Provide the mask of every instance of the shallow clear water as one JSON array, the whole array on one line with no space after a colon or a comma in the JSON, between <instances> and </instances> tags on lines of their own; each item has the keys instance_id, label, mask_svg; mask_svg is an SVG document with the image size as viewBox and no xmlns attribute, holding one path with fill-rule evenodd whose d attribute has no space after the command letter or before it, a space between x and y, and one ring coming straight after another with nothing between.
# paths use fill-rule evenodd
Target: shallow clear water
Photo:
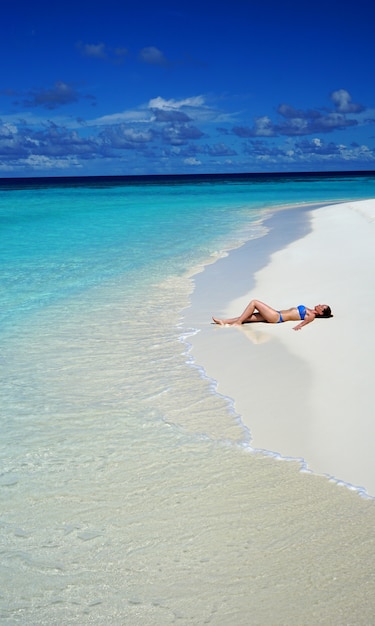
<instances>
[{"instance_id":1,"label":"shallow clear water","mask_svg":"<svg viewBox=\"0 0 375 626\"><path fill-rule=\"evenodd\" d=\"M374 554L373 528L375 520L374 504L320 477L300 473L298 465L256 455L247 447L247 433L228 400L216 395L211 384L191 362L184 340L192 330L184 325L183 311L188 305L194 271L250 237L267 236L260 220L273 206L375 197L375 179L370 177L255 181L227 179L194 183L43 185L26 188L19 183L0 191L1 249L1 409L0 418L1 502L0 617L8 624L130 623L135 624L247 624L251 610L254 624L299 624L309 594L311 608L304 618L305 624L341 624L344 610L348 624L365 624L372 611L360 582L370 569Z\"/></svg>"}]
</instances>

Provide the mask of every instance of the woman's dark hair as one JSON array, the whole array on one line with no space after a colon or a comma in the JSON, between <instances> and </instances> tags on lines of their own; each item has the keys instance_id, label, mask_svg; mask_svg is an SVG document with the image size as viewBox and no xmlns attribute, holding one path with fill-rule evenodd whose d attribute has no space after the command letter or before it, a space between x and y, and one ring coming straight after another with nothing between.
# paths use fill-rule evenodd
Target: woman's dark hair
<instances>
[{"instance_id":1,"label":"woman's dark hair","mask_svg":"<svg viewBox=\"0 0 375 626\"><path fill-rule=\"evenodd\" d=\"M331 311L331 308L327 305L323 311L321 315L316 315L316 317L324 318L328 318L333 317L333 315Z\"/></svg>"}]
</instances>

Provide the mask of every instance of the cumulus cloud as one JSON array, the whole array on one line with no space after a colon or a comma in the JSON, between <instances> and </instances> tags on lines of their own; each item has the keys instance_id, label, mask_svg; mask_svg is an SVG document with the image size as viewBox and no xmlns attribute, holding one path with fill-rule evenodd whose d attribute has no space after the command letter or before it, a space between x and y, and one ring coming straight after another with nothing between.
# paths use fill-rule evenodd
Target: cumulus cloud
<instances>
[{"instance_id":1,"label":"cumulus cloud","mask_svg":"<svg viewBox=\"0 0 375 626\"><path fill-rule=\"evenodd\" d=\"M127 126L124 124L119 124L121 125L112 126L105 129L100 133L100 137L106 147L117 149L130 149L139 148L153 141L154 135L151 130L145 131L137 131L132 128Z\"/></svg>"},{"instance_id":2,"label":"cumulus cloud","mask_svg":"<svg viewBox=\"0 0 375 626\"><path fill-rule=\"evenodd\" d=\"M271 120L268 116L263 116L254 119L254 123L253 127L238 126L233 128L233 133L241 138L254 137L260 136L261 137L272 137L276 135L275 127Z\"/></svg>"},{"instance_id":3,"label":"cumulus cloud","mask_svg":"<svg viewBox=\"0 0 375 626\"><path fill-rule=\"evenodd\" d=\"M7 135L3 131L3 127L0 127L0 157L6 157L12 159L35 157L58 157L79 156L83 158L91 158L98 154L99 146L95 138L83 138L75 131L68 130L53 123L51 123L44 128L37 130L30 129L26 126L20 126L15 129L7 127Z\"/></svg>"},{"instance_id":4,"label":"cumulus cloud","mask_svg":"<svg viewBox=\"0 0 375 626\"><path fill-rule=\"evenodd\" d=\"M160 137L164 143L174 146L178 146L183 145L192 140L200 139L205 134L198 128L190 123L195 116L195 111L204 105L204 100L202 96L195 97L181 100L166 100L161 97L152 98L147 105L153 116L152 121L161 125Z\"/></svg>"},{"instance_id":5,"label":"cumulus cloud","mask_svg":"<svg viewBox=\"0 0 375 626\"><path fill-rule=\"evenodd\" d=\"M153 98L133 109L85 121L67 117L64 123L61 115L48 123L40 117L41 113L26 112L22 122L13 114L0 121L0 170L9 171L9 167L41 168L44 161L46 170L55 162L55 167L81 167L84 161L105 159L114 161L123 158L128 151L134 151L134 163L143 162L146 169L161 168L169 158L169 169L177 161L179 167L215 164L224 168L232 156L236 156L236 165L241 168L253 165L267 169L284 168L306 169L324 167L325 162L340 169L343 163L364 167L375 164L375 151L364 145L354 144L352 135L350 145L324 140L328 133L365 123L361 106L353 103L349 93L342 89L331 94L332 108L300 109L286 103L279 104L274 119L267 115L255 117L252 126L228 124L219 129L214 110L208 106L203 95L178 99L166 99L160 96ZM31 106L52 110L85 97L73 84L59 82L49 89L34 90L22 95ZM11 96L9 90L2 95ZM233 141L227 141L230 134ZM373 112L368 110L367 117Z\"/></svg>"},{"instance_id":6,"label":"cumulus cloud","mask_svg":"<svg viewBox=\"0 0 375 626\"><path fill-rule=\"evenodd\" d=\"M115 63L121 62L128 54L127 48L121 47L113 49L109 48L106 44L102 42L93 44L78 42L77 46L82 56L89 58L109 61Z\"/></svg>"},{"instance_id":7,"label":"cumulus cloud","mask_svg":"<svg viewBox=\"0 0 375 626\"><path fill-rule=\"evenodd\" d=\"M209 145L211 144L189 144L182 148L178 148L174 147L172 149L174 153L177 153L183 156L188 157L200 155L207 155L213 157L232 156L237 155L237 152L232 148L223 143Z\"/></svg>"},{"instance_id":8,"label":"cumulus cloud","mask_svg":"<svg viewBox=\"0 0 375 626\"><path fill-rule=\"evenodd\" d=\"M139 59L144 63L150 64L152 65L167 66L169 63L167 59L163 53L157 48L153 46L148 47L144 47L139 53Z\"/></svg>"},{"instance_id":9,"label":"cumulus cloud","mask_svg":"<svg viewBox=\"0 0 375 626\"><path fill-rule=\"evenodd\" d=\"M88 57L98 59L104 59L108 58L108 55L105 43L93 44L84 44L80 42L78 45L82 55Z\"/></svg>"},{"instance_id":10,"label":"cumulus cloud","mask_svg":"<svg viewBox=\"0 0 375 626\"><path fill-rule=\"evenodd\" d=\"M225 115L219 110L211 107L207 105L205 97L201 95L191 97L178 100L176 99L165 99L159 96L150 100L148 104L148 108L158 115L158 119L161 119L161 111L171 114L172 111L178 111L185 114L189 119L202 124L220 123L227 122L232 119L232 115Z\"/></svg>"},{"instance_id":11,"label":"cumulus cloud","mask_svg":"<svg viewBox=\"0 0 375 626\"><path fill-rule=\"evenodd\" d=\"M198 166L202 164L202 162L194 157L189 157L183 160L186 165L194 166Z\"/></svg>"},{"instance_id":12,"label":"cumulus cloud","mask_svg":"<svg viewBox=\"0 0 375 626\"><path fill-rule=\"evenodd\" d=\"M268 158L273 158L283 156L285 155L285 149L277 146L271 145L271 146L260 140L253 140L244 146L244 153L261 158L267 157Z\"/></svg>"},{"instance_id":13,"label":"cumulus cloud","mask_svg":"<svg viewBox=\"0 0 375 626\"><path fill-rule=\"evenodd\" d=\"M375 151L369 148L365 145L354 145L336 144L333 142L325 142L318 138L314 138L310 140L304 139L291 144L290 139L285 145L270 145L263 140L251 140L244 147L244 152L255 160L260 162L277 163L281 166L293 163L298 167L307 167L318 163L322 164L326 163L335 164L339 167L348 162L367 164L373 164L375 161Z\"/></svg>"},{"instance_id":14,"label":"cumulus cloud","mask_svg":"<svg viewBox=\"0 0 375 626\"><path fill-rule=\"evenodd\" d=\"M330 96L335 106L336 110L340 113L346 114L351 113L358 113L364 110L364 106L360 104L356 104L352 102L352 98L349 92L344 89L338 89L340 90L333 91Z\"/></svg>"},{"instance_id":15,"label":"cumulus cloud","mask_svg":"<svg viewBox=\"0 0 375 626\"><path fill-rule=\"evenodd\" d=\"M170 124L174 125L191 123L192 121L202 124L210 124L216 121L216 112L206 106L205 101L203 96L196 96L189 98L178 100L172 99L168 100L159 96L150 100L146 103L141 105L137 108L126 110L119 113L115 113L86 121L86 126L109 126L122 123L155 125L155 130L157 130L157 126Z\"/></svg>"},{"instance_id":16,"label":"cumulus cloud","mask_svg":"<svg viewBox=\"0 0 375 626\"><path fill-rule=\"evenodd\" d=\"M41 107L50 110L54 110L62 106L72 104L82 99L88 99L95 103L96 101L95 97L87 94L83 94L78 90L74 84L61 81L57 81L51 88L32 89L27 92L23 93L10 92L3 95L9 95L16 96L21 99L15 102L16 103L28 108Z\"/></svg>"},{"instance_id":17,"label":"cumulus cloud","mask_svg":"<svg viewBox=\"0 0 375 626\"><path fill-rule=\"evenodd\" d=\"M18 130L16 125L12 123L6 123L2 124L1 122L0 127L0 141L8 139L13 137L17 134Z\"/></svg>"},{"instance_id":18,"label":"cumulus cloud","mask_svg":"<svg viewBox=\"0 0 375 626\"><path fill-rule=\"evenodd\" d=\"M173 124L163 128L161 135L163 142L172 145L176 146L186 144L188 141L200 139L204 134L201 130L194 126L186 124Z\"/></svg>"},{"instance_id":19,"label":"cumulus cloud","mask_svg":"<svg viewBox=\"0 0 375 626\"><path fill-rule=\"evenodd\" d=\"M356 120L346 118L345 115L334 112L325 114L318 111L307 111L304 115L296 117L288 117L286 122L282 122L274 126L275 135L299 136L320 133L328 133L337 130L341 130L359 124ZM280 114L280 106L278 111Z\"/></svg>"},{"instance_id":20,"label":"cumulus cloud","mask_svg":"<svg viewBox=\"0 0 375 626\"><path fill-rule=\"evenodd\" d=\"M310 141L308 140L303 140L295 143L295 150L299 151L304 154L311 154L323 156L336 155L340 154L340 147L333 142L325 143L318 138L315 138Z\"/></svg>"},{"instance_id":21,"label":"cumulus cloud","mask_svg":"<svg viewBox=\"0 0 375 626\"><path fill-rule=\"evenodd\" d=\"M272 121L270 117L264 116L255 118L252 126L239 126L233 127L232 132L239 137L244 138L259 137L296 136L304 136L321 133L328 133L358 125L358 120L346 116L350 113L359 113L365 109L361 105L352 103L350 94L345 90L339 90L331 94L331 98L335 105L335 111L324 111L317 109L309 109L305 110L297 109L287 103L283 103L278 106L277 113L279 117L277 121Z\"/></svg>"},{"instance_id":22,"label":"cumulus cloud","mask_svg":"<svg viewBox=\"0 0 375 626\"><path fill-rule=\"evenodd\" d=\"M31 97L29 100L25 100L24 103L27 106L41 106L50 110L55 109L61 106L76 102L79 100L79 95L76 89L70 84L58 80L52 88L31 92Z\"/></svg>"},{"instance_id":23,"label":"cumulus cloud","mask_svg":"<svg viewBox=\"0 0 375 626\"><path fill-rule=\"evenodd\" d=\"M73 166L76 167L82 167L76 159L72 159L68 157L64 158L52 158L44 156L30 155L25 159L18 165L35 170L67 169Z\"/></svg>"},{"instance_id":24,"label":"cumulus cloud","mask_svg":"<svg viewBox=\"0 0 375 626\"><path fill-rule=\"evenodd\" d=\"M233 156L237 154L237 152L233 149L223 143L219 143L219 144L210 145L206 145L205 148L205 153L210 155L211 156Z\"/></svg>"}]
</instances>

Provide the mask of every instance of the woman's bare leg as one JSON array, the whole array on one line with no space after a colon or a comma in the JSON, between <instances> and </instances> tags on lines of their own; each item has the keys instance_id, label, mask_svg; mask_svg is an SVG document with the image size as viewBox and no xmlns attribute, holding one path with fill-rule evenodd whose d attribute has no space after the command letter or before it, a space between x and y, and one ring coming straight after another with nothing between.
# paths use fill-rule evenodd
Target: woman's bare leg
<instances>
[{"instance_id":1,"label":"woman's bare leg","mask_svg":"<svg viewBox=\"0 0 375 626\"><path fill-rule=\"evenodd\" d=\"M242 323L238 321L240 317L225 319L221 319L214 317L212 317L212 321L213 320L215 324L222 325L236 325L236 324L240 325ZM251 317L246 320L246 323L251 322L265 322L266 320L257 312L255 312Z\"/></svg>"},{"instance_id":2,"label":"woman's bare leg","mask_svg":"<svg viewBox=\"0 0 375 626\"><path fill-rule=\"evenodd\" d=\"M232 325L240 325L247 322L252 322L265 321L271 323L277 323L279 320L279 312L268 305L258 300L252 300L240 316L235 318L225 319L225 320L213 317L213 321L218 324L223 325L227 324Z\"/></svg>"}]
</instances>

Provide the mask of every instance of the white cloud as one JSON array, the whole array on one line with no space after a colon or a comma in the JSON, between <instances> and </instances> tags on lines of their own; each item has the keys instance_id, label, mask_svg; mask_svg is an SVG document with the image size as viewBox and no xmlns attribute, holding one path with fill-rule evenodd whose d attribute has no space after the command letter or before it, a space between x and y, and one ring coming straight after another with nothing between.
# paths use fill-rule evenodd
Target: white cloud
<instances>
[{"instance_id":1,"label":"white cloud","mask_svg":"<svg viewBox=\"0 0 375 626\"><path fill-rule=\"evenodd\" d=\"M7 123L3 124L0 124L0 137L3 139L9 137L14 137L12 136L18 133L18 129L16 125L11 123Z\"/></svg>"},{"instance_id":2,"label":"white cloud","mask_svg":"<svg viewBox=\"0 0 375 626\"><path fill-rule=\"evenodd\" d=\"M79 42L76 47L81 51L82 56L94 59L98 59L110 61L117 64L123 61L128 54L128 50L123 47L119 47L115 49L109 48L103 42L96 44L86 44Z\"/></svg>"},{"instance_id":3,"label":"white cloud","mask_svg":"<svg viewBox=\"0 0 375 626\"><path fill-rule=\"evenodd\" d=\"M331 93L331 99L335 105L337 111L344 114L351 113L357 113L363 111L364 107L360 104L356 104L352 102L352 98L350 94L347 90L343 89L339 89Z\"/></svg>"},{"instance_id":4,"label":"white cloud","mask_svg":"<svg viewBox=\"0 0 375 626\"><path fill-rule=\"evenodd\" d=\"M198 166L202 164L202 162L194 157L191 157L184 159L184 164L192 166Z\"/></svg>"},{"instance_id":5,"label":"white cloud","mask_svg":"<svg viewBox=\"0 0 375 626\"><path fill-rule=\"evenodd\" d=\"M254 136L273 136L274 132L273 125L271 119L267 116L263 116L255 119L254 122Z\"/></svg>"},{"instance_id":6,"label":"white cloud","mask_svg":"<svg viewBox=\"0 0 375 626\"><path fill-rule=\"evenodd\" d=\"M88 126L107 126L116 124L120 124L125 122L130 123L149 123L152 119L152 115L150 112L143 110L132 109L130 110L103 116L87 121L86 124Z\"/></svg>"},{"instance_id":7,"label":"white cloud","mask_svg":"<svg viewBox=\"0 0 375 626\"><path fill-rule=\"evenodd\" d=\"M107 55L106 47L104 43L97 44L84 44L80 45L81 50L83 55L88 57L106 59Z\"/></svg>"},{"instance_id":8,"label":"white cloud","mask_svg":"<svg viewBox=\"0 0 375 626\"><path fill-rule=\"evenodd\" d=\"M82 166L76 158L53 158L41 155L31 155L26 158L17 160L17 168L24 167L37 170L65 169L72 167L78 168L77 167L81 168Z\"/></svg>"},{"instance_id":9,"label":"white cloud","mask_svg":"<svg viewBox=\"0 0 375 626\"><path fill-rule=\"evenodd\" d=\"M153 65L159 65L164 66L168 64L168 61L162 51L157 48L153 46L149 46L151 47L146 47L141 50L139 54L139 58L142 62L147 63Z\"/></svg>"},{"instance_id":10,"label":"white cloud","mask_svg":"<svg viewBox=\"0 0 375 626\"><path fill-rule=\"evenodd\" d=\"M148 107L153 111L157 110L165 112L180 111L186 113L193 121L201 123L211 123L220 124L227 123L234 120L237 114L229 113L224 113L217 109L207 105L206 98L202 95L199 95L179 100L175 99L165 99L159 96L150 100L148 103Z\"/></svg>"},{"instance_id":11,"label":"white cloud","mask_svg":"<svg viewBox=\"0 0 375 626\"><path fill-rule=\"evenodd\" d=\"M373 150L369 149L367 145L362 145L355 147L349 148L344 145L339 145L340 153L341 157L345 160L348 161L375 162L375 155Z\"/></svg>"},{"instance_id":12,"label":"white cloud","mask_svg":"<svg viewBox=\"0 0 375 626\"><path fill-rule=\"evenodd\" d=\"M167 110L176 109L180 109L186 107L201 107L205 105L205 101L203 96L197 96L180 100L173 100L175 99L166 100L160 96L150 100L148 104L149 108L154 109L163 109Z\"/></svg>"},{"instance_id":13,"label":"white cloud","mask_svg":"<svg viewBox=\"0 0 375 626\"><path fill-rule=\"evenodd\" d=\"M151 132L150 131L146 132L138 132L133 129L123 129L123 136L130 141L135 142L148 142L152 140L153 136Z\"/></svg>"},{"instance_id":14,"label":"white cloud","mask_svg":"<svg viewBox=\"0 0 375 626\"><path fill-rule=\"evenodd\" d=\"M159 96L150 100L147 104L138 106L139 108L122 111L92 119L86 122L86 126L107 126L115 124L128 123L151 123L155 118L154 110L157 109L163 111L177 111L184 108L195 109L198 113L205 104L204 96L196 96L180 100L171 99L167 100Z\"/></svg>"}]
</instances>

